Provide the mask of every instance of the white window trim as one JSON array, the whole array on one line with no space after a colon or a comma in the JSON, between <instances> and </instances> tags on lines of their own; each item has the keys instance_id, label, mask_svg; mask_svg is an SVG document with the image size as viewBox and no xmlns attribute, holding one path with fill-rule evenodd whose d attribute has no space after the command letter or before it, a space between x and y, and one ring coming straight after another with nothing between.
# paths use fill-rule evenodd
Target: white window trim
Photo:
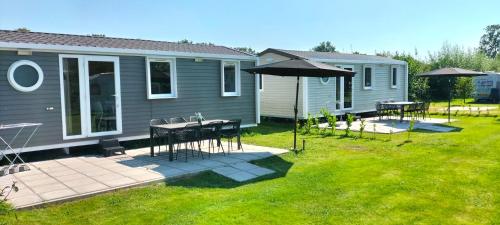
<instances>
[{"instance_id":1,"label":"white window trim","mask_svg":"<svg viewBox=\"0 0 500 225\"><path fill-rule=\"evenodd\" d=\"M123 134L122 120L121 99L120 70L119 57L111 56L78 55L59 54L59 62L61 106L61 111L63 140L77 139L79 138L94 137ZM91 61L114 62L115 78L115 87L116 127L116 131L94 132L91 131L90 123L88 115L90 115L90 101L88 77L88 62ZM63 67L63 58L77 58L79 65L79 78L81 123L82 134L78 135L66 135L66 122L65 101L64 90Z\"/></svg>"},{"instance_id":2,"label":"white window trim","mask_svg":"<svg viewBox=\"0 0 500 225\"><path fill-rule=\"evenodd\" d=\"M239 96L241 95L240 91L241 87L240 76L240 62L238 61L228 61L225 60L221 61L221 92L223 97ZM235 81L236 83L235 92L225 92L224 87L224 82L225 78L224 69L224 65L226 64L234 64L235 66L235 74L236 76Z\"/></svg>"},{"instance_id":3,"label":"white window trim","mask_svg":"<svg viewBox=\"0 0 500 225\"><path fill-rule=\"evenodd\" d=\"M326 82L324 81L323 80L324 77L320 77L319 79L321 83L321 84L326 85L330 82L331 78L329 77L325 77L328 78L328 79Z\"/></svg>"},{"instance_id":4,"label":"white window trim","mask_svg":"<svg viewBox=\"0 0 500 225\"><path fill-rule=\"evenodd\" d=\"M8 81L13 88L19 91L24 92L31 92L37 90L41 85L43 83L44 77L43 71L39 65L32 61L26 60L20 60L15 62L9 67L8 72ZM14 74L16 69L21 66L26 66L30 66L36 70L38 74L38 78L36 83L30 87L25 87L20 85L15 81Z\"/></svg>"},{"instance_id":5,"label":"white window trim","mask_svg":"<svg viewBox=\"0 0 500 225\"><path fill-rule=\"evenodd\" d=\"M396 89L398 88L398 85L399 81L398 83L399 75L398 77L399 71L399 67L395 65L392 65L390 68L390 82L391 82L390 84L391 88ZM393 69L396 69L396 85L393 85L394 81L393 74Z\"/></svg>"},{"instance_id":6,"label":"white window trim","mask_svg":"<svg viewBox=\"0 0 500 225\"><path fill-rule=\"evenodd\" d=\"M363 68L363 74L362 85L364 90L372 90L374 85L374 66L370 65L364 65ZM365 81L366 77L364 76L366 76L365 71L366 68L371 68L371 86L365 86L366 82Z\"/></svg>"},{"instance_id":7,"label":"white window trim","mask_svg":"<svg viewBox=\"0 0 500 225\"><path fill-rule=\"evenodd\" d=\"M176 60L175 58L165 57L154 57L156 58L150 57L146 57L146 68L147 90L147 98L150 99L164 99L177 98L177 81L176 64ZM151 89L151 84L150 63L152 62L169 62L170 66L170 71L171 93L167 94L152 94Z\"/></svg>"}]
</instances>

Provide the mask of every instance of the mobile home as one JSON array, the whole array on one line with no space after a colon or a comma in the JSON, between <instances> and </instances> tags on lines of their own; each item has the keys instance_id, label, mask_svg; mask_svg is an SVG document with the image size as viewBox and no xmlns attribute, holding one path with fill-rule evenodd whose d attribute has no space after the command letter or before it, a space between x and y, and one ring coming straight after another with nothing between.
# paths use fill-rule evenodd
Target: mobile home
<instances>
[{"instance_id":1,"label":"mobile home","mask_svg":"<svg viewBox=\"0 0 500 225\"><path fill-rule=\"evenodd\" d=\"M257 57L222 46L198 44L185 44L170 42L105 37L101 35L76 35L0 30L0 123L4 125L29 122L43 123L38 132L24 151L32 151L95 144L104 136L111 136L123 141L149 137L149 122L151 118L188 117L199 111L207 118L222 119L240 118L244 127L256 125L259 117L258 106L258 78L241 70L255 65Z\"/></svg>"},{"instance_id":2,"label":"mobile home","mask_svg":"<svg viewBox=\"0 0 500 225\"><path fill-rule=\"evenodd\" d=\"M375 102L385 100L406 101L408 97L408 67L406 62L385 57L369 55L287 50L269 48L258 54L260 65L295 58L302 58L329 64L348 70L353 70L357 74L352 78L347 77L335 78L322 77L322 78L304 77L300 79L299 101L298 105L299 113L299 118L307 118L308 113L314 115L319 114L321 109L325 108L338 115L349 113L361 113L375 111ZM264 73L260 87L260 101L261 115L268 117L293 118L293 109L294 100L292 90L295 90L296 79L288 77L267 76Z\"/></svg>"},{"instance_id":3,"label":"mobile home","mask_svg":"<svg viewBox=\"0 0 500 225\"><path fill-rule=\"evenodd\" d=\"M485 72L489 75L485 76L481 76L475 77L473 79L475 87L475 91L474 96L475 101L494 101L494 102L498 101L500 90L500 73L490 72Z\"/></svg>"}]
</instances>

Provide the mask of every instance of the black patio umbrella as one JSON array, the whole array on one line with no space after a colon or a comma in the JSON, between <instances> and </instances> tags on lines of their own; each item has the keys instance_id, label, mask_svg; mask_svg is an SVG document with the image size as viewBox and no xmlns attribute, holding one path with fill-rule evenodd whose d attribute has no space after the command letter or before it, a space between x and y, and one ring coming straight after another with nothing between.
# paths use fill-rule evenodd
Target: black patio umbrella
<instances>
[{"instance_id":1,"label":"black patio umbrella","mask_svg":"<svg viewBox=\"0 0 500 225\"><path fill-rule=\"evenodd\" d=\"M280 76L293 77L297 77L296 92L294 110L294 119L295 123L294 128L294 143L293 147L294 151L297 151L297 146L296 142L297 130L296 126L297 122L297 115L298 111L297 107L298 103L298 99L299 83L300 77L331 77L354 76L355 72L348 70L343 69L330 65L318 62L314 62L306 59L296 58L288 60L262 65L247 69L243 69L244 71L249 72L255 74L260 74Z\"/></svg>"},{"instance_id":2,"label":"black patio umbrella","mask_svg":"<svg viewBox=\"0 0 500 225\"><path fill-rule=\"evenodd\" d=\"M438 69L424 73L417 75L419 76L432 78L443 77L447 77L448 79L448 92L449 90L448 97L448 122L450 122L450 118L451 116L450 112L451 100L451 94L452 90L451 83L451 78L456 77L468 77L479 76L483 76L487 75L487 74L480 72L473 71L459 68L440 68L442 69Z\"/></svg>"}]
</instances>

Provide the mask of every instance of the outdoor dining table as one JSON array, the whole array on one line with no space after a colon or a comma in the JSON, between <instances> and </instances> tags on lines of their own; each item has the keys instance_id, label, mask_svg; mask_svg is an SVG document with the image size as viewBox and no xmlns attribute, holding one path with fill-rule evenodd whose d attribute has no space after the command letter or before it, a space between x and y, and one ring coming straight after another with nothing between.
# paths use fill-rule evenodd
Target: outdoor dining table
<instances>
[{"instance_id":1,"label":"outdoor dining table","mask_svg":"<svg viewBox=\"0 0 500 225\"><path fill-rule=\"evenodd\" d=\"M169 161L173 161L173 151L174 145L173 138L175 131L178 131L184 129L188 124L199 123L197 122L185 122L183 123L174 123L159 125L151 125L150 128L150 153L151 157L154 157L154 149L153 138L154 130L157 129L161 129L168 132L166 136L168 141L168 143ZM228 120L218 119L214 119L212 120L205 120L201 122L201 126L206 125L212 122L218 122L223 121L221 122L226 123L230 121Z\"/></svg>"},{"instance_id":2,"label":"outdoor dining table","mask_svg":"<svg viewBox=\"0 0 500 225\"><path fill-rule=\"evenodd\" d=\"M399 108L400 112L400 122L402 122L404 118L405 108L406 105L414 105L419 103L417 102L404 101L400 101L398 102L391 102L381 103L381 105L385 105L396 106Z\"/></svg>"}]
</instances>

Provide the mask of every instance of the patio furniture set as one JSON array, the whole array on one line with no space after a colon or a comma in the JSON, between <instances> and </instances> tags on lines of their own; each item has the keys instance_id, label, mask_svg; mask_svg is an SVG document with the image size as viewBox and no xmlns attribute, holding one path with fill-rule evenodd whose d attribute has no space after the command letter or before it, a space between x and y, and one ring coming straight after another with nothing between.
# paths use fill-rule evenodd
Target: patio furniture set
<instances>
[{"instance_id":1,"label":"patio furniture set","mask_svg":"<svg viewBox=\"0 0 500 225\"><path fill-rule=\"evenodd\" d=\"M424 119L430 114L428 113L429 109L430 103L426 102L418 102L398 101L394 101L388 100L390 101L381 101L376 103L376 109L379 120L382 120L384 116L389 119L394 115L399 114L401 123L404 119L406 113L406 118L420 118Z\"/></svg>"},{"instance_id":2,"label":"patio furniture set","mask_svg":"<svg viewBox=\"0 0 500 225\"><path fill-rule=\"evenodd\" d=\"M208 140L208 157L210 158L211 154L215 152L217 146L217 152L221 151L225 156L226 152L221 141L223 138L227 139L228 146L227 151L228 155L233 148L233 139L236 138L237 142L237 149L243 151L242 145L240 139L240 133L241 119L227 120L220 119L206 120L199 116L191 116L189 121L181 117L177 117L168 119L152 119L150 122L150 153L151 157L155 156L154 152L155 146L158 146L158 155L160 152L162 144L168 146L169 161L173 161L175 152L175 159L177 160L180 152L184 151L184 157L186 162L190 150L192 157L197 157L201 156L204 160L204 153L200 147Z\"/></svg>"}]
</instances>

